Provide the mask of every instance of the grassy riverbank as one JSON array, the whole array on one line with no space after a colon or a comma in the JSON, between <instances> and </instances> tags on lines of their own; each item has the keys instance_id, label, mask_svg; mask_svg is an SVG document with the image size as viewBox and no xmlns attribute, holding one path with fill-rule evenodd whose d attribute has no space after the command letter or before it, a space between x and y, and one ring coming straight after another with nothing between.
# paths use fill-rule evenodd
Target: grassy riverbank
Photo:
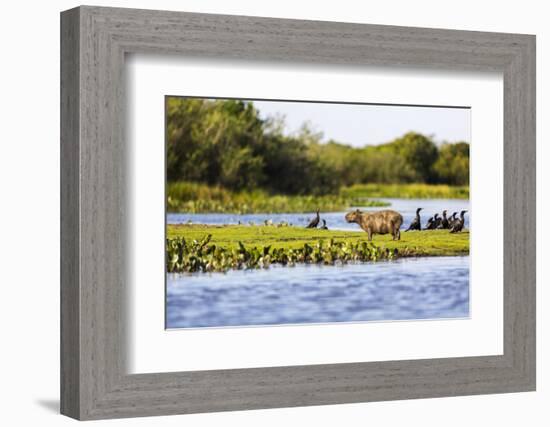
<instances>
[{"instance_id":1,"label":"grassy riverbank","mask_svg":"<svg viewBox=\"0 0 550 427\"><path fill-rule=\"evenodd\" d=\"M469 251L469 233L450 234L447 230L401 233L401 241L392 241L389 235L375 235L372 243L368 243L365 232L341 231L270 226L246 226L168 225L167 233L168 271L223 271L233 268L255 268L266 267L273 263L292 265L296 263L327 263L357 261L373 261L398 257L467 255Z\"/></svg>"},{"instance_id":2,"label":"grassy riverbank","mask_svg":"<svg viewBox=\"0 0 550 427\"><path fill-rule=\"evenodd\" d=\"M221 187L212 187L202 184L183 182L167 183L167 199L168 211L173 212L198 213L236 213L240 214L261 213L295 213L312 212L318 209L324 212L332 212L343 211L353 205L353 199L339 195L325 195L321 196L305 195L288 196L284 195L271 195L262 190L233 192ZM365 199L361 201L361 206L369 207L376 206L387 206L388 203L375 200Z\"/></svg>"},{"instance_id":3,"label":"grassy riverbank","mask_svg":"<svg viewBox=\"0 0 550 427\"><path fill-rule=\"evenodd\" d=\"M200 213L235 213L239 214L262 213L295 213L314 212L317 208L324 212L336 212L345 210L352 206L372 207L377 206L388 206L387 202L376 200L380 198L414 198L469 199L469 186L432 185L426 184L372 184L356 185L341 189L338 194L318 196L310 195L272 195L262 190L234 192L223 188L188 182L177 182L167 184L167 206L169 212Z\"/></svg>"}]
</instances>

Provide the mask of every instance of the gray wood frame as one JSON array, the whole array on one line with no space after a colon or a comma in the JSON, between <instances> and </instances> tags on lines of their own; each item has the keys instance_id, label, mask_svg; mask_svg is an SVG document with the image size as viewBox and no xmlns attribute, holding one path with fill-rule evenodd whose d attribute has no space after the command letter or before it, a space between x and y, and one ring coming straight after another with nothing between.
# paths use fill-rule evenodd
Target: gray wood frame
<instances>
[{"instance_id":1,"label":"gray wood frame","mask_svg":"<svg viewBox=\"0 0 550 427\"><path fill-rule=\"evenodd\" d=\"M84 6L61 13L61 413L79 419L93 419L300 406L489 393L528 391L535 389L535 36L356 24L93 7ZM456 358L128 375L125 369L125 321L126 235L125 219L124 56L131 52L162 53L202 57L267 60L311 64L415 66L454 70L489 70L504 73L504 355Z\"/></svg>"}]
</instances>

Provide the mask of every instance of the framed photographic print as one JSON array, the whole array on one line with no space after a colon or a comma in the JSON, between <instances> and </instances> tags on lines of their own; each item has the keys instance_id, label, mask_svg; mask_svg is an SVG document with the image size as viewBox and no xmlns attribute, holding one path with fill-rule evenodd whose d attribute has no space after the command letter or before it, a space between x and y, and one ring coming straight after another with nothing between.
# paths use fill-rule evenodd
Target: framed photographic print
<instances>
[{"instance_id":1,"label":"framed photographic print","mask_svg":"<svg viewBox=\"0 0 550 427\"><path fill-rule=\"evenodd\" d=\"M166 97L167 248L166 327L170 329L210 327L453 318L469 317L469 164L470 108L462 108L257 100ZM439 146L432 140L436 126L440 140L455 140ZM423 211L437 211L426 220ZM370 199L375 192L387 197ZM376 144L377 138L387 143Z\"/></svg>"},{"instance_id":2,"label":"framed photographic print","mask_svg":"<svg viewBox=\"0 0 550 427\"><path fill-rule=\"evenodd\" d=\"M78 419L97 419L525 391L535 390L535 36L94 7L83 6L61 13L61 131L62 192L61 375L62 413Z\"/></svg>"}]
</instances>

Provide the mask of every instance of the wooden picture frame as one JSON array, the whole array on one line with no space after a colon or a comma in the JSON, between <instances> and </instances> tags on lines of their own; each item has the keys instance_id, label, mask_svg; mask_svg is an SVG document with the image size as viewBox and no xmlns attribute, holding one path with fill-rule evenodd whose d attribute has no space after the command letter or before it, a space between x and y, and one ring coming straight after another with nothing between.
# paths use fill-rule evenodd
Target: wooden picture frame
<instances>
[{"instance_id":1,"label":"wooden picture frame","mask_svg":"<svg viewBox=\"0 0 550 427\"><path fill-rule=\"evenodd\" d=\"M81 420L314 405L524 391L535 390L535 36L508 34L232 16L82 6L61 13L61 413ZM124 61L125 53L152 53L319 64L336 64L348 66L379 65L398 67L422 67L453 70L488 70L504 73L504 320L503 355L433 359L128 375L126 371L125 279L127 275L125 214Z\"/></svg>"}]
</instances>

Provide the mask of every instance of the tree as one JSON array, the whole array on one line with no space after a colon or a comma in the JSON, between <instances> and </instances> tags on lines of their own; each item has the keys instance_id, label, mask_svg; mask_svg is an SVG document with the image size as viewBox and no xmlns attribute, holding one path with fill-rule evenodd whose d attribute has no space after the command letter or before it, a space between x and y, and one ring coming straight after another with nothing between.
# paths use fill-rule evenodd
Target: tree
<instances>
[{"instance_id":1,"label":"tree","mask_svg":"<svg viewBox=\"0 0 550 427\"><path fill-rule=\"evenodd\" d=\"M438 149L434 142L429 138L421 134L413 132L409 132L402 137L397 139L390 143L380 147L394 152L402 157L410 168L415 174L414 181L421 182L431 183L435 181L435 178L432 167L438 157Z\"/></svg>"},{"instance_id":2,"label":"tree","mask_svg":"<svg viewBox=\"0 0 550 427\"><path fill-rule=\"evenodd\" d=\"M181 180L202 182L213 185L222 185L235 190L255 188L265 180L263 173L263 160L261 154L263 143L263 122L259 117L258 111L249 103L241 101L227 100L214 101L201 99L179 98L168 98L167 112L168 116L167 143L167 171L168 181Z\"/></svg>"},{"instance_id":3,"label":"tree","mask_svg":"<svg viewBox=\"0 0 550 427\"><path fill-rule=\"evenodd\" d=\"M469 185L469 144L462 142L453 144L447 143L442 145L439 150L439 155L438 159L434 165L434 170L440 182L452 185Z\"/></svg>"},{"instance_id":4,"label":"tree","mask_svg":"<svg viewBox=\"0 0 550 427\"><path fill-rule=\"evenodd\" d=\"M413 132L386 144L357 148L334 141L322 142L323 134L312 130L311 124L305 123L297 133L290 135L284 134L284 116L262 119L253 102L234 100L215 100L175 97L169 97L167 103L167 180L172 181L189 181L224 187L234 191L263 189L272 193L317 195L338 192L340 187L361 183L401 183L414 182L460 184L467 184L469 172L469 147L467 143L445 144L439 149L429 137Z\"/></svg>"}]
</instances>

